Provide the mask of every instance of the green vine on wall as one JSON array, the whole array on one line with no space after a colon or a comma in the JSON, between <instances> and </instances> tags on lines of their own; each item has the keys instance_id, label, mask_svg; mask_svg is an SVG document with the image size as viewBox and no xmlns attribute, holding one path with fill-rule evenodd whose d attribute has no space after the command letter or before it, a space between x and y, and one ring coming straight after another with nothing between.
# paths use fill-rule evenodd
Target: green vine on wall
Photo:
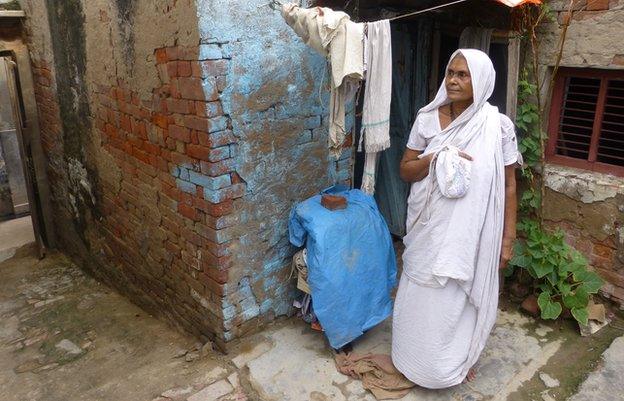
<instances>
[{"instance_id":1,"label":"green vine on wall","mask_svg":"<svg viewBox=\"0 0 624 401\"><path fill-rule=\"evenodd\" d=\"M542 319L557 319L566 309L581 325L586 325L588 320L588 307L590 296L598 292L603 283L597 274L588 270L588 260L579 252L565 242L562 230L550 232L543 227L543 202L545 190L543 177L538 177L538 172L543 172L545 167L544 155L546 136L543 130L544 103L541 98L539 89L542 85L539 73L539 37L536 32L537 26L544 20L553 20L552 11L543 3L536 9L530 5L521 11L521 21L519 28L529 46L531 74L524 68L518 82L518 104L516 122L520 134L519 149L523 156L525 163L521 172L522 180L527 189L521 195L519 205L519 221L516 227L521 236L514 245L514 256L505 272L506 277L512 276L516 271L528 273L533 280L534 291L538 294L537 301ZM559 53L555 55L554 66L547 95L551 95L555 76L560 63L568 25L571 18L573 2L569 3L567 23L563 27L559 42Z\"/></svg>"}]
</instances>

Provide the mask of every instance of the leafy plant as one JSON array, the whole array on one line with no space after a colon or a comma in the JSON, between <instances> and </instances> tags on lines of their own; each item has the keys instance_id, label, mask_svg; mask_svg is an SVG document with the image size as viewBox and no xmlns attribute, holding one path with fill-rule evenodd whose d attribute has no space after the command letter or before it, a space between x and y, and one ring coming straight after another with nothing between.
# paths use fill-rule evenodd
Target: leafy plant
<instances>
[{"instance_id":1,"label":"leafy plant","mask_svg":"<svg viewBox=\"0 0 624 401\"><path fill-rule=\"evenodd\" d=\"M529 81L528 73L525 68L522 72L521 78L518 83L518 105L516 117L516 125L520 131L521 140L519 142L519 150L522 154L528 168L533 169L539 164L541 157L541 151L542 147L541 142L543 138L540 127L540 118L538 105L532 101L536 94L536 85Z\"/></svg>"},{"instance_id":2,"label":"leafy plant","mask_svg":"<svg viewBox=\"0 0 624 401\"><path fill-rule=\"evenodd\" d=\"M520 268L525 270L534 278L539 295L537 300L543 319L557 319L561 314L564 307L570 310L571 314L580 323L586 326L588 318L587 308L590 295L597 293L603 283L600 277L595 273L587 269L588 264L586 259L577 251L564 242L564 233L560 230L550 233L543 231L537 221L529 219L524 219L519 222L517 227L522 233L524 238L517 241L514 246L514 256L510 262L511 268Z\"/></svg>"}]
</instances>

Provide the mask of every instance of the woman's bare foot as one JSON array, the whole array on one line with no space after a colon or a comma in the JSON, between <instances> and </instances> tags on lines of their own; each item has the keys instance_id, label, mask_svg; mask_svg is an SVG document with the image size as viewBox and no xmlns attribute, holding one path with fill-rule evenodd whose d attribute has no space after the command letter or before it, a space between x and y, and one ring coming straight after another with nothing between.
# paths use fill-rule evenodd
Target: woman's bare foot
<instances>
[{"instance_id":1,"label":"woman's bare foot","mask_svg":"<svg viewBox=\"0 0 624 401\"><path fill-rule=\"evenodd\" d=\"M467 373L466 377L463 382L464 383L468 383L474 381L476 377L477 373L475 369L474 368L470 368L468 373Z\"/></svg>"}]
</instances>

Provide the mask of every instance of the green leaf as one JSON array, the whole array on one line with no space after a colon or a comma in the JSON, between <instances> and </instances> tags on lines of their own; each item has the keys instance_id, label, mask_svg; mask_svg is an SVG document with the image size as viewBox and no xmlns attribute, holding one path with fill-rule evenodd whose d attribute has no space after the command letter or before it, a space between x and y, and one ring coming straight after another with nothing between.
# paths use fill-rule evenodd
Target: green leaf
<instances>
[{"instance_id":1,"label":"green leaf","mask_svg":"<svg viewBox=\"0 0 624 401\"><path fill-rule=\"evenodd\" d=\"M571 309L576 308L584 308L588 305L589 299L589 295L583 286L579 286L571 295L564 296L563 299L564 304L566 307Z\"/></svg>"},{"instance_id":2,"label":"green leaf","mask_svg":"<svg viewBox=\"0 0 624 401\"><path fill-rule=\"evenodd\" d=\"M551 293L552 289L552 287L547 283L545 282L540 284L536 287L538 288L542 291Z\"/></svg>"},{"instance_id":3,"label":"green leaf","mask_svg":"<svg viewBox=\"0 0 624 401\"><path fill-rule=\"evenodd\" d=\"M600 289L604 283L602 279L594 272L586 270L581 270L574 273L574 279L578 282L582 282L582 286L587 293L592 294L597 293Z\"/></svg>"},{"instance_id":4,"label":"green leaf","mask_svg":"<svg viewBox=\"0 0 624 401\"><path fill-rule=\"evenodd\" d=\"M589 274L584 281L582 285L585 290L590 294L594 294L598 292L601 288L603 286L604 282L599 275L594 272L589 272Z\"/></svg>"},{"instance_id":5,"label":"green leaf","mask_svg":"<svg viewBox=\"0 0 624 401\"><path fill-rule=\"evenodd\" d=\"M540 262L536 262L538 263L534 263L530 266L534 269L537 278L542 278L546 276L550 273L552 272L552 270L551 266L544 264Z\"/></svg>"},{"instance_id":6,"label":"green leaf","mask_svg":"<svg viewBox=\"0 0 624 401\"><path fill-rule=\"evenodd\" d=\"M538 304L540 308L541 312L541 319L550 319L554 320L558 318L562 311L562 307L561 304L552 301L550 293L546 292L542 292L538 298Z\"/></svg>"},{"instance_id":7,"label":"green leaf","mask_svg":"<svg viewBox=\"0 0 624 401\"><path fill-rule=\"evenodd\" d=\"M570 284L562 281L563 282L559 282L557 286L562 295L564 295L564 297L569 295L572 293Z\"/></svg>"},{"instance_id":8,"label":"green leaf","mask_svg":"<svg viewBox=\"0 0 624 401\"><path fill-rule=\"evenodd\" d=\"M576 320L581 324L585 326L588 324L588 311L586 307L582 308L575 308L571 309L571 313Z\"/></svg>"}]
</instances>

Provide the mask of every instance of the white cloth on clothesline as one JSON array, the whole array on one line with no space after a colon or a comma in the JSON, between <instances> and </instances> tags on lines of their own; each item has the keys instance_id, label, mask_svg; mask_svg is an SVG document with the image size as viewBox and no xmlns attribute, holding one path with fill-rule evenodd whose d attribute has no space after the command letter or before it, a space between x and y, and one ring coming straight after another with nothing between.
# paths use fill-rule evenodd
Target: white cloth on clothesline
<instances>
[{"instance_id":1,"label":"white cloth on clothesline","mask_svg":"<svg viewBox=\"0 0 624 401\"><path fill-rule=\"evenodd\" d=\"M363 51L363 24L352 22L347 14L322 7L302 8L293 3L287 3L282 6L282 15L285 20L303 41L329 60L331 74L330 85L329 129L329 146L331 154L337 158L341 153L346 134L345 116L346 108L346 103L352 99L356 92L357 83L363 79L364 70Z\"/></svg>"},{"instance_id":2,"label":"white cloth on clothesline","mask_svg":"<svg viewBox=\"0 0 624 401\"><path fill-rule=\"evenodd\" d=\"M392 85L392 50L390 25L388 19L374 22L367 23L367 34L365 38L364 48L366 71L366 78L362 118L362 125L360 141L360 149L363 140L365 152L365 163L361 189L368 194L373 194L375 189L376 169L378 153L390 147L390 112Z\"/></svg>"}]
</instances>

